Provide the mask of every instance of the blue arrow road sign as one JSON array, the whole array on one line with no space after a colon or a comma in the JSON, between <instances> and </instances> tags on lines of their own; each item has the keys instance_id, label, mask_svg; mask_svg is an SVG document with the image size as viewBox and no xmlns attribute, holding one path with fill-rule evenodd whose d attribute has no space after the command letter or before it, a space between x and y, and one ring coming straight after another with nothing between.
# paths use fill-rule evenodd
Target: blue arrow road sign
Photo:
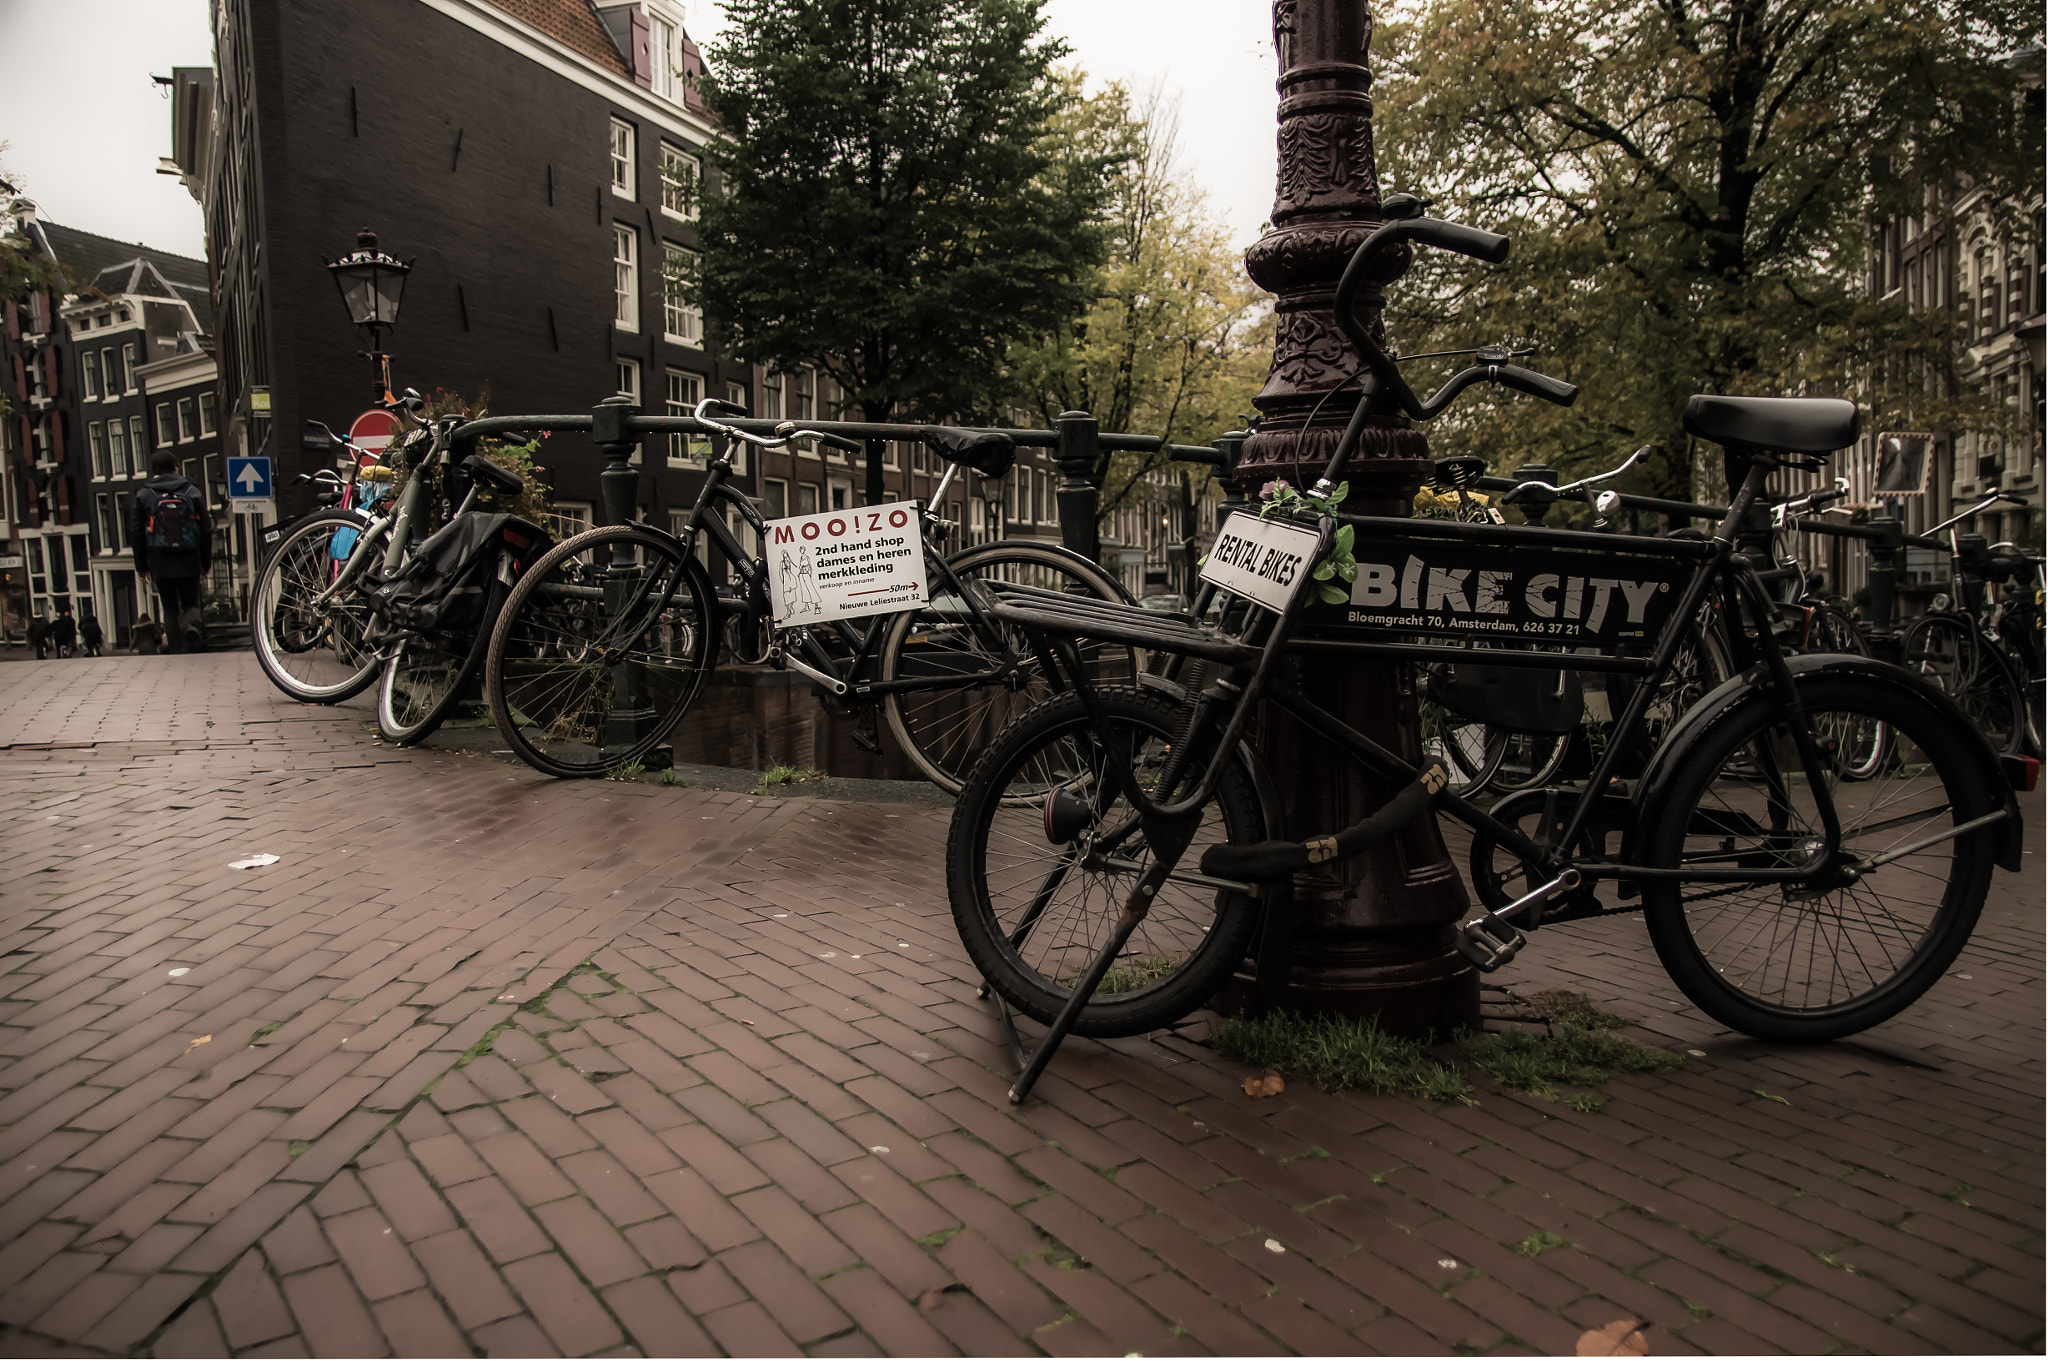
<instances>
[{"instance_id":1,"label":"blue arrow road sign","mask_svg":"<svg viewBox=\"0 0 2048 1361\"><path fill-rule=\"evenodd\" d=\"M271 459L267 456L231 457L227 460L228 479L231 500L268 500L272 495Z\"/></svg>"}]
</instances>

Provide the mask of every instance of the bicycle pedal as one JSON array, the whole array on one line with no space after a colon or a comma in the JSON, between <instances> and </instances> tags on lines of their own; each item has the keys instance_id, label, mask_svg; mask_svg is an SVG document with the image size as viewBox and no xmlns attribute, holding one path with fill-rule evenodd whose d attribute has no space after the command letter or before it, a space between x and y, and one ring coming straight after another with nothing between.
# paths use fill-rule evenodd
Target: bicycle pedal
<instances>
[{"instance_id":1,"label":"bicycle pedal","mask_svg":"<svg viewBox=\"0 0 2048 1361\"><path fill-rule=\"evenodd\" d=\"M1457 924L1455 945L1458 952L1482 972L1492 972L1511 960L1519 951L1526 939L1525 934L1512 924L1488 914Z\"/></svg>"},{"instance_id":2,"label":"bicycle pedal","mask_svg":"<svg viewBox=\"0 0 2048 1361\"><path fill-rule=\"evenodd\" d=\"M872 707L865 707L857 714L850 730L850 735L855 744L866 753L879 756L882 750Z\"/></svg>"}]
</instances>

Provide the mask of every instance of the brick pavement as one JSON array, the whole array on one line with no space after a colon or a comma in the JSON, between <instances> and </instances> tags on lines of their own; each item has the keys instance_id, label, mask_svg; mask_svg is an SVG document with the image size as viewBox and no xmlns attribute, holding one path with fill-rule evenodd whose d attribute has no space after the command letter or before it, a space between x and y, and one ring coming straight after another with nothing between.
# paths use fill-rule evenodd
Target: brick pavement
<instances>
[{"instance_id":1,"label":"brick pavement","mask_svg":"<svg viewBox=\"0 0 2048 1361\"><path fill-rule=\"evenodd\" d=\"M1243 1071L1196 1043L1202 1024L1127 1042L1071 1042L1023 1109L1003 1100L1007 1056L951 929L940 878L943 809L548 780L485 759L374 746L361 703L328 711L284 702L241 654L9 666L0 730L0 804L7 868L0 912L0 1349L13 1354L345 1355L1557 1352L1615 1318L1643 1318L1653 1352L2037 1351L2042 1349L2042 872L2006 877L1954 973L1906 1015L1850 1043L1788 1050L1723 1033L1681 1003L1632 918L1545 930L1501 980L1523 989L1566 984L1638 1019L1645 1041L1700 1053L1671 1075L1617 1078L1599 1115L1482 1088L1476 1108L1293 1088L1257 1104L1237 1090ZM266 869L226 868L254 851L281 857Z\"/></svg>"}]
</instances>

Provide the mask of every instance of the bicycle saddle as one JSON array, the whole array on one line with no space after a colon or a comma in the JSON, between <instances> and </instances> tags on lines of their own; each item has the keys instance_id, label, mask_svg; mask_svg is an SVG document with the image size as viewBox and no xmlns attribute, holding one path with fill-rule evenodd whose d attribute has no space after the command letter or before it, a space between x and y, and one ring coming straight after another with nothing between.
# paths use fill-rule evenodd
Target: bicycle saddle
<instances>
[{"instance_id":1,"label":"bicycle saddle","mask_svg":"<svg viewBox=\"0 0 2048 1361\"><path fill-rule=\"evenodd\" d=\"M1859 411L1851 401L1833 398L1733 397L1701 394L1692 396L1684 409L1683 426L1687 433L1718 444L1806 454L1827 454L1855 443L1859 430Z\"/></svg>"},{"instance_id":2,"label":"bicycle saddle","mask_svg":"<svg viewBox=\"0 0 2048 1361\"><path fill-rule=\"evenodd\" d=\"M1439 490L1454 490L1472 486L1487 472L1488 463L1483 457L1468 455L1446 457L1435 460L1435 469L1432 480L1433 486Z\"/></svg>"},{"instance_id":3,"label":"bicycle saddle","mask_svg":"<svg viewBox=\"0 0 2048 1361\"><path fill-rule=\"evenodd\" d=\"M948 427L927 427L922 434L927 446L942 457L990 478L1005 476L1015 462L1015 444L1009 436L999 431L979 431Z\"/></svg>"}]
</instances>

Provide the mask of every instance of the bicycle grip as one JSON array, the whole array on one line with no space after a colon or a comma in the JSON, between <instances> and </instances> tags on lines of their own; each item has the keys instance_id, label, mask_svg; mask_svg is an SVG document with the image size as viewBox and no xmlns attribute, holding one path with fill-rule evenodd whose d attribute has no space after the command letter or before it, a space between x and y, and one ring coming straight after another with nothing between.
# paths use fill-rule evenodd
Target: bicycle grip
<instances>
[{"instance_id":1,"label":"bicycle grip","mask_svg":"<svg viewBox=\"0 0 2048 1361\"><path fill-rule=\"evenodd\" d=\"M1435 219L1424 218L1413 221L1410 234L1413 239L1449 251L1494 264L1502 263L1510 253L1511 243L1509 237L1480 229Z\"/></svg>"},{"instance_id":2,"label":"bicycle grip","mask_svg":"<svg viewBox=\"0 0 2048 1361\"><path fill-rule=\"evenodd\" d=\"M865 446L862 442L844 437L816 431L818 438L821 442L850 453L864 453Z\"/></svg>"},{"instance_id":3,"label":"bicycle grip","mask_svg":"<svg viewBox=\"0 0 2048 1361\"><path fill-rule=\"evenodd\" d=\"M1512 364L1495 366L1490 376L1492 380L1502 385L1562 406L1570 407L1581 391L1576 385Z\"/></svg>"},{"instance_id":4,"label":"bicycle grip","mask_svg":"<svg viewBox=\"0 0 2048 1361\"><path fill-rule=\"evenodd\" d=\"M710 399L706 404L713 410L720 414L742 418L747 418L750 414L747 407L743 404L722 399Z\"/></svg>"}]
</instances>

